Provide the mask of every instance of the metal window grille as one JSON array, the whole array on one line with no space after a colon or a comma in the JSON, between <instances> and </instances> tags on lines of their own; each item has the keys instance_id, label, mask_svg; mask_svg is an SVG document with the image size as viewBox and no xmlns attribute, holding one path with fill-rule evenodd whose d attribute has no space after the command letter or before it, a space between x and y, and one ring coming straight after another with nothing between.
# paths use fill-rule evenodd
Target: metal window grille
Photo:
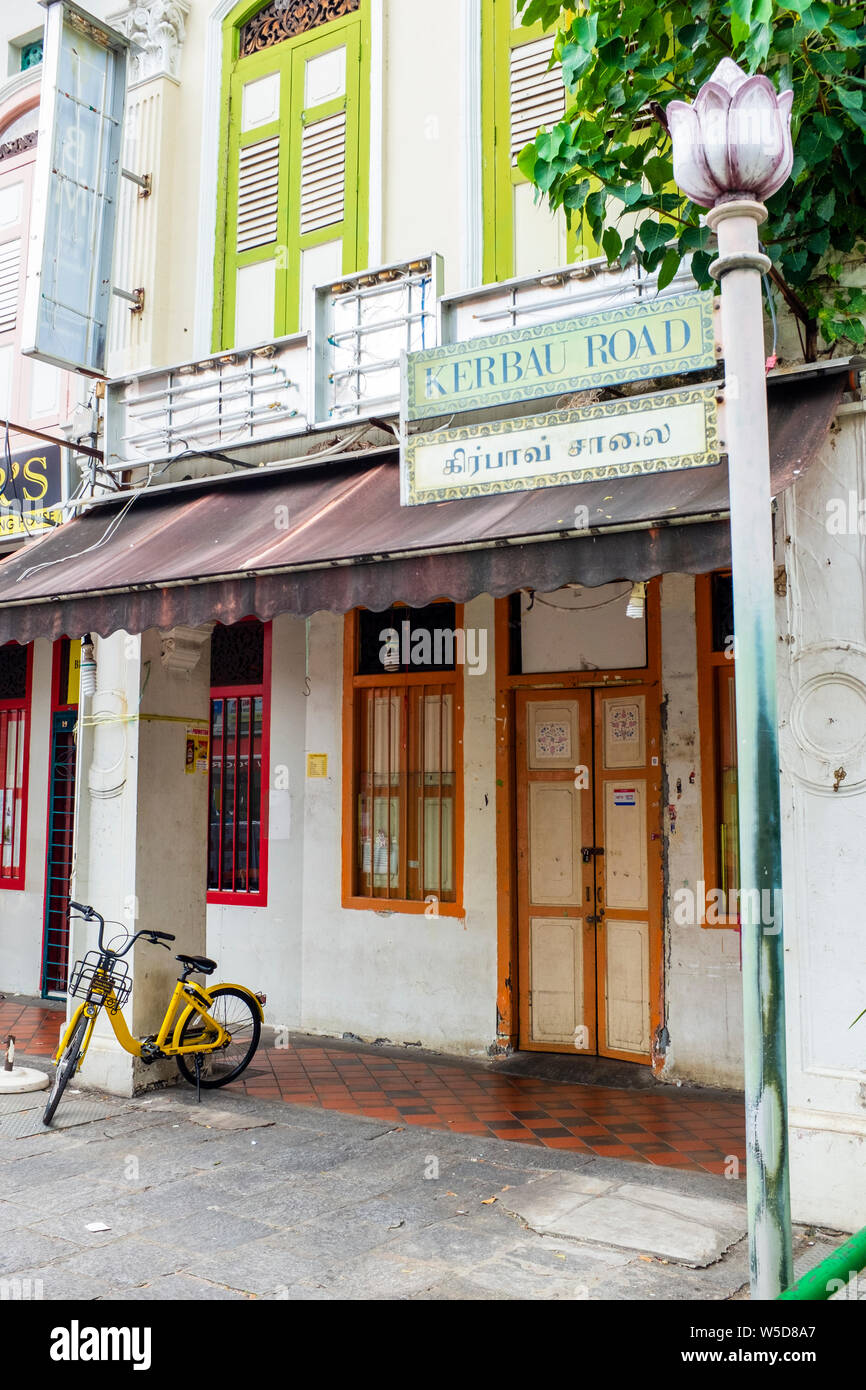
<instances>
[{"instance_id":1,"label":"metal window grille","mask_svg":"<svg viewBox=\"0 0 866 1390\"><path fill-rule=\"evenodd\" d=\"M454 752L454 689L442 684L402 684L365 687L358 690L358 759L356 793L356 885L359 896L410 901L455 901L456 832Z\"/></svg>"},{"instance_id":2,"label":"metal window grille","mask_svg":"<svg viewBox=\"0 0 866 1390\"><path fill-rule=\"evenodd\" d=\"M261 693L239 693L235 695L212 698L211 705L210 819L208 862L208 888L213 891L237 894L255 894L261 891L261 848L263 697Z\"/></svg>"}]
</instances>

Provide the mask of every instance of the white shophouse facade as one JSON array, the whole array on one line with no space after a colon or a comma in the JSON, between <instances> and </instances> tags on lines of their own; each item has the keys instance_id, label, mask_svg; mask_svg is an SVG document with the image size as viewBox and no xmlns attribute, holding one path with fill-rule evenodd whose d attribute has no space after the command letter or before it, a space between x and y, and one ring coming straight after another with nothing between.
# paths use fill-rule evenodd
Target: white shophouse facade
<instances>
[{"instance_id":1,"label":"white shophouse facade","mask_svg":"<svg viewBox=\"0 0 866 1390\"><path fill-rule=\"evenodd\" d=\"M488 500L399 507L399 350L471 339L655 298L651 283L593 260L510 174L526 99L537 125L559 111L541 36L515 39L508 0L365 0L303 7L311 25L285 33L274 8L203 0L92 1L90 8L141 45L130 75L124 165L153 179L149 198L124 184L114 283L146 291L142 314L117 301L97 437L107 475L78 454L65 487L102 495L71 524L0 565L0 641L27 644L26 663L0 646L0 716L22 741L3 790L13 837L0 874L0 989L62 994L59 970L85 947L83 932L46 950L52 881L113 919L176 932L182 949L216 957L221 977L267 991L269 1024L480 1056L513 1047L618 1057L675 1081L739 1088L743 1077L739 925L705 909L736 884L725 468L547 488ZM782 370L768 386L774 441L789 1073L795 1218L853 1229L866 1223L861 1171L866 1141L866 1032L848 1026L865 1005L861 905L866 894L866 589L864 585L864 418L856 374L839 365L804 372L782 333ZM472 664L381 664L376 636L399 618L405 603L417 628L473 633ZM18 424L87 443L95 405L90 384L62 379L53 415L18 397ZM169 957L137 947L132 1027L145 1033L172 972ZM0 83L0 149L38 97L38 63ZM89 1078L125 1094L144 1080L107 1037L88 1056ZM0 16L10 66L42 28L42 7L24 0ZM96 633L97 693L81 707L69 671L75 638ZM68 820L58 833L61 746L76 757ZM0 199L19 179L19 155L0 159ZM647 582L645 617L626 616L634 582ZM569 398L531 403L533 413L569 406ZM470 432L491 417L482 408L464 417Z\"/></svg>"}]
</instances>

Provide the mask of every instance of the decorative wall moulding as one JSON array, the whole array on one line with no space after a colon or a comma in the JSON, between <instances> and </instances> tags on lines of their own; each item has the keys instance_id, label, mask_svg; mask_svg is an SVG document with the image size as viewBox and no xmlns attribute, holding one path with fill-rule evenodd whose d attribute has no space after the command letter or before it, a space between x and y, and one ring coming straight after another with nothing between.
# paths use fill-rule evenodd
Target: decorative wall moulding
<instances>
[{"instance_id":1,"label":"decorative wall moulding","mask_svg":"<svg viewBox=\"0 0 866 1390\"><path fill-rule=\"evenodd\" d=\"M782 770L816 794L845 796L860 795L866 790L866 652L852 643L843 647L830 643L808 648L792 664L791 685L783 685L780 691L780 749Z\"/></svg>"},{"instance_id":2,"label":"decorative wall moulding","mask_svg":"<svg viewBox=\"0 0 866 1390\"><path fill-rule=\"evenodd\" d=\"M186 32L185 25L189 12L188 0L141 0L110 16L108 21L139 48L130 54L128 80L130 85L161 77L179 80L181 52Z\"/></svg>"},{"instance_id":3,"label":"decorative wall moulding","mask_svg":"<svg viewBox=\"0 0 866 1390\"><path fill-rule=\"evenodd\" d=\"M240 32L239 56L244 57L272 46L340 17L355 11L359 8L360 0L272 0L243 25Z\"/></svg>"},{"instance_id":4,"label":"decorative wall moulding","mask_svg":"<svg viewBox=\"0 0 866 1390\"><path fill-rule=\"evenodd\" d=\"M199 627L178 626L162 634L161 665L168 670L189 674L199 662L205 643L209 640L214 624L210 623Z\"/></svg>"}]
</instances>

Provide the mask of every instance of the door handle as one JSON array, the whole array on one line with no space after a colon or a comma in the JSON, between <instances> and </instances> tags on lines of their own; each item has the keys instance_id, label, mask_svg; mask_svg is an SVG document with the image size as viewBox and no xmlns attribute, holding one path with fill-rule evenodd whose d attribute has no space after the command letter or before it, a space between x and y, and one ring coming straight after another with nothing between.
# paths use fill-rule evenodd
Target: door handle
<instances>
[{"instance_id":1,"label":"door handle","mask_svg":"<svg viewBox=\"0 0 866 1390\"><path fill-rule=\"evenodd\" d=\"M595 924L599 924L602 920L605 914L602 908L598 913L587 915L585 919L587 923Z\"/></svg>"}]
</instances>

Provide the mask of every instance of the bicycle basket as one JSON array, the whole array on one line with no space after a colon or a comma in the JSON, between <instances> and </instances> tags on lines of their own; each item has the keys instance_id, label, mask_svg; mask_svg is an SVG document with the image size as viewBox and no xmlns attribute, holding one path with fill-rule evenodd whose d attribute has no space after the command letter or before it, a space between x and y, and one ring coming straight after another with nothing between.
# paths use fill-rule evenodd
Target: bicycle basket
<instances>
[{"instance_id":1,"label":"bicycle basket","mask_svg":"<svg viewBox=\"0 0 866 1390\"><path fill-rule=\"evenodd\" d=\"M132 988L132 982L126 962L115 962L110 971L100 967L100 954L96 951L89 951L85 957L75 963L70 979L69 993L74 996L97 1001L105 1005L108 997L113 993L114 1001L108 1011L114 1013L127 1002Z\"/></svg>"}]
</instances>

